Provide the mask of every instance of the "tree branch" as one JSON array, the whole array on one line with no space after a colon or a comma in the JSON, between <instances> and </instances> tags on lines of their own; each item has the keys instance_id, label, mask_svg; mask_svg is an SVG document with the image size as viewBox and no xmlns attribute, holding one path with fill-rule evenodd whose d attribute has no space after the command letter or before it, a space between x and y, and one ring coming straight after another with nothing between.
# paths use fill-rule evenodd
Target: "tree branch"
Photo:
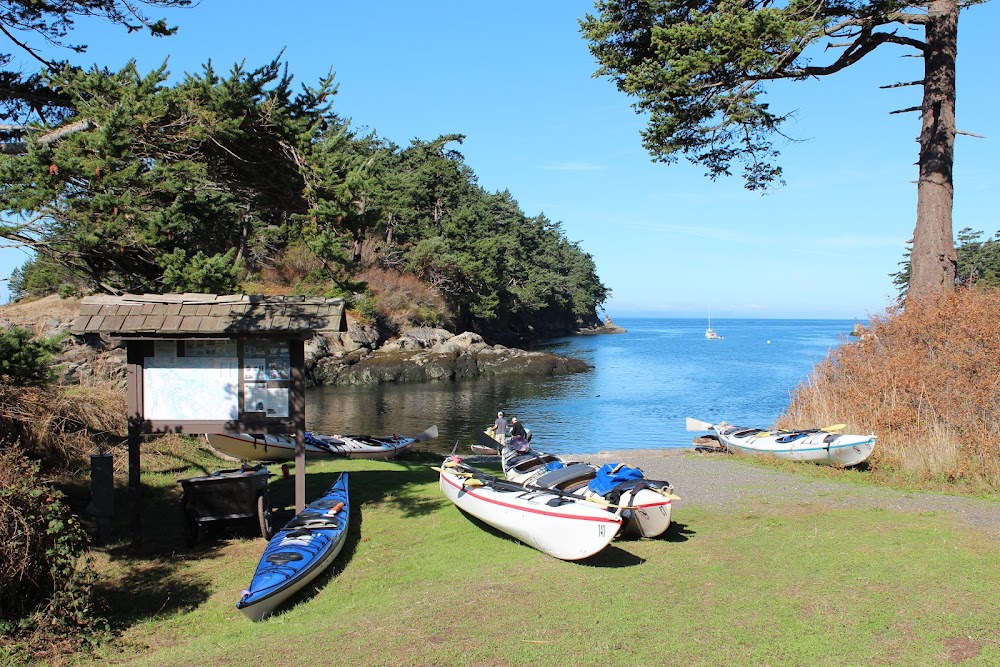
<instances>
[{"instance_id":1,"label":"tree branch","mask_svg":"<svg viewBox=\"0 0 1000 667\"><path fill-rule=\"evenodd\" d=\"M861 34L834 63L826 66L810 66L794 69L790 69L784 72L775 72L773 76L761 77L770 79L791 78L804 78L812 76L821 76L835 73L858 62L867 55L883 44L892 43L910 46L923 52L926 47L924 43L910 38L900 37L892 33L879 32L874 34L868 29L864 29Z\"/></svg>"},{"instance_id":2,"label":"tree branch","mask_svg":"<svg viewBox=\"0 0 1000 667\"><path fill-rule=\"evenodd\" d=\"M51 63L40 56L30 47L13 36L2 23L0 25L0 32L2 32L13 42L20 47L30 55L48 68L53 68L52 62Z\"/></svg>"},{"instance_id":3,"label":"tree branch","mask_svg":"<svg viewBox=\"0 0 1000 667\"><path fill-rule=\"evenodd\" d=\"M915 81L903 83L899 83L881 86L880 85L880 89L890 89L909 86L922 85L926 82L923 80L919 80Z\"/></svg>"}]
</instances>

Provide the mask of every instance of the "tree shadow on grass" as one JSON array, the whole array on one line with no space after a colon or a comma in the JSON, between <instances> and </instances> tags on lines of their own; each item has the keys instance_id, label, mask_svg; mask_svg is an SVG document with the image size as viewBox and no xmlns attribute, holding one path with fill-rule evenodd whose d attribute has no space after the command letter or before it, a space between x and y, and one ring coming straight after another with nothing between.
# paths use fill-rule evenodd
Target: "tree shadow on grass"
<instances>
[{"instance_id":1,"label":"tree shadow on grass","mask_svg":"<svg viewBox=\"0 0 1000 667\"><path fill-rule=\"evenodd\" d=\"M99 609L116 632L147 619L179 610L195 608L206 600L210 593L210 579L205 575L193 573L187 566L189 561L217 557L222 545L215 539L205 539L189 549L184 543L184 519L179 488L147 487L142 488L142 540L135 545L131 538L131 502L125 489L116 489L116 514L113 519L113 535L109 543L98 548L109 558L114 577L99 577L95 584L94 593ZM256 518L253 522L226 522L225 530L244 532L257 528Z\"/></svg>"},{"instance_id":2,"label":"tree shadow on grass","mask_svg":"<svg viewBox=\"0 0 1000 667\"><path fill-rule=\"evenodd\" d=\"M437 474L426 465L397 462L395 466L382 470L352 471L348 473L349 505L349 521L345 541L341 551L329 566L304 588L293 595L276 610L273 616L279 616L316 596L342 571L346 569L353 558L363 534L363 518L365 506L388 503L400 510L405 518L430 514L445 505L445 500L421 498L423 491L416 491L416 487L425 486L436 479ZM281 509L275 514L275 525L278 529L294 516L294 484L292 479L281 479L272 485L272 503ZM321 496L340 476L340 472L309 472L306 481L306 501Z\"/></svg>"},{"instance_id":3,"label":"tree shadow on grass","mask_svg":"<svg viewBox=\"0 0 1000 667\"><path fill-rule=\"evenodd\" d=\"M191 561L219 558L227 540L260 537L257 518L202 522L199 540L193 547L186 545L182 487L178 484L165 487L142 486L142 539L137 545L131 541L131 499L126 488L120 484L116 486L112 539L98 549L106 553L117 572L115 578L101 577L94 587L95 599L114 631L121 631L135 624L157 616L195 608L204 603L211 593L211 576L192 573ZM311 597L349 564L361 539L364 507L386 503L406 517L424 516L438 510L448 502L442 497L428 498L425 487L438 479L430 461L396 461L384 469L349 472L350 517L347 537L343 549L327 570L278 610L284 611ZM268 485L274 530L278 530L294 516L294 477L274 476ZM338 479L340 471L309 470L306 476L306 501L318 498ZM78 508L79 516L92 535L96 531L94 521ZM79 488L74 495L89 497L89 490ZM248 584L254 572L248 570L246 578Z\"/></svg>"}]
</instances>

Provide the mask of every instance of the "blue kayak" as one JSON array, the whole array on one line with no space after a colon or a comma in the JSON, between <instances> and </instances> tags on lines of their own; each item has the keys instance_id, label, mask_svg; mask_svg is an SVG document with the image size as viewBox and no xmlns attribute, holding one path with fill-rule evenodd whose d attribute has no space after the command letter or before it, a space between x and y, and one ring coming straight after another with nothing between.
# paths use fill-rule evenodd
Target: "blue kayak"
<instances>
[{"instance_id":1,"label":"blue kayak","mask_svg":"<svg viewBox=\"0 0 1000 667\"><path fill-rule=\"evenodd\" d=\"M348 474L343 472L336 482L317 500L308 505L282 528L268 543L248 589L244 592L236 607L252 620L256 621L268 617L275 608L319 575L336 557L342 549L347 533L349 515Z\"/></svg>"}]
</instances>

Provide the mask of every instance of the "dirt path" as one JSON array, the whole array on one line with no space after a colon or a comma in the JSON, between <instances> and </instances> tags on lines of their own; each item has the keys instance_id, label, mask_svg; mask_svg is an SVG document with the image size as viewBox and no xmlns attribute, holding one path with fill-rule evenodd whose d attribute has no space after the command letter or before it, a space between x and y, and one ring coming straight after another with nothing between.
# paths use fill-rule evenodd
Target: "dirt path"
<instances>
[{"instance_id":1,"label":"dirt path","mask_svg":"<svg viewBox=\"0 0 1000 667\"><path fill-rule=\"evenodd\" d=\"M718 507L735 505L751 498L770 504L821 503L839 507L877 507L898 512L950 512L961 522L1000 541L1000 502L955 495L908 491L847 483L841 483L759 467L724 454L696 454L682 450L627 450L575 457L597 465L612 462L623 462L641 468L648 478L670 481L681 500L676 503L679 510L686 506Z\"/></svg>"}]
</instances>

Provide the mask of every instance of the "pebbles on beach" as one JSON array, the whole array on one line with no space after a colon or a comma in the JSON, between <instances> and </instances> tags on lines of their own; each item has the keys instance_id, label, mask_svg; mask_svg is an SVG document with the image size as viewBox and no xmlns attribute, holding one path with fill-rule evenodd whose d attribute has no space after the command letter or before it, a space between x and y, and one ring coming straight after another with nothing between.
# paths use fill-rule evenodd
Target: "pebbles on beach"
<instances>
[{"instance_id":1,"label":"pebbles on beach","mask_svg":"<svg viewBox=\"0 0 1000 667\"><path fill-rule=\"evenodd\" d=\"M668 481L680 498L674 511L683 512L684 506L731 507L752 499L759 504L819 504L837 507L873 507L902 512L952 512L963 524L1000 540L1000 503L966 496L913 491L832 481L760 467L724 454L695 454L687 450L626 450L567 457L597 465L612 462L622 462L642 469L647 478Z\"/></svg>"}]
</instances>

